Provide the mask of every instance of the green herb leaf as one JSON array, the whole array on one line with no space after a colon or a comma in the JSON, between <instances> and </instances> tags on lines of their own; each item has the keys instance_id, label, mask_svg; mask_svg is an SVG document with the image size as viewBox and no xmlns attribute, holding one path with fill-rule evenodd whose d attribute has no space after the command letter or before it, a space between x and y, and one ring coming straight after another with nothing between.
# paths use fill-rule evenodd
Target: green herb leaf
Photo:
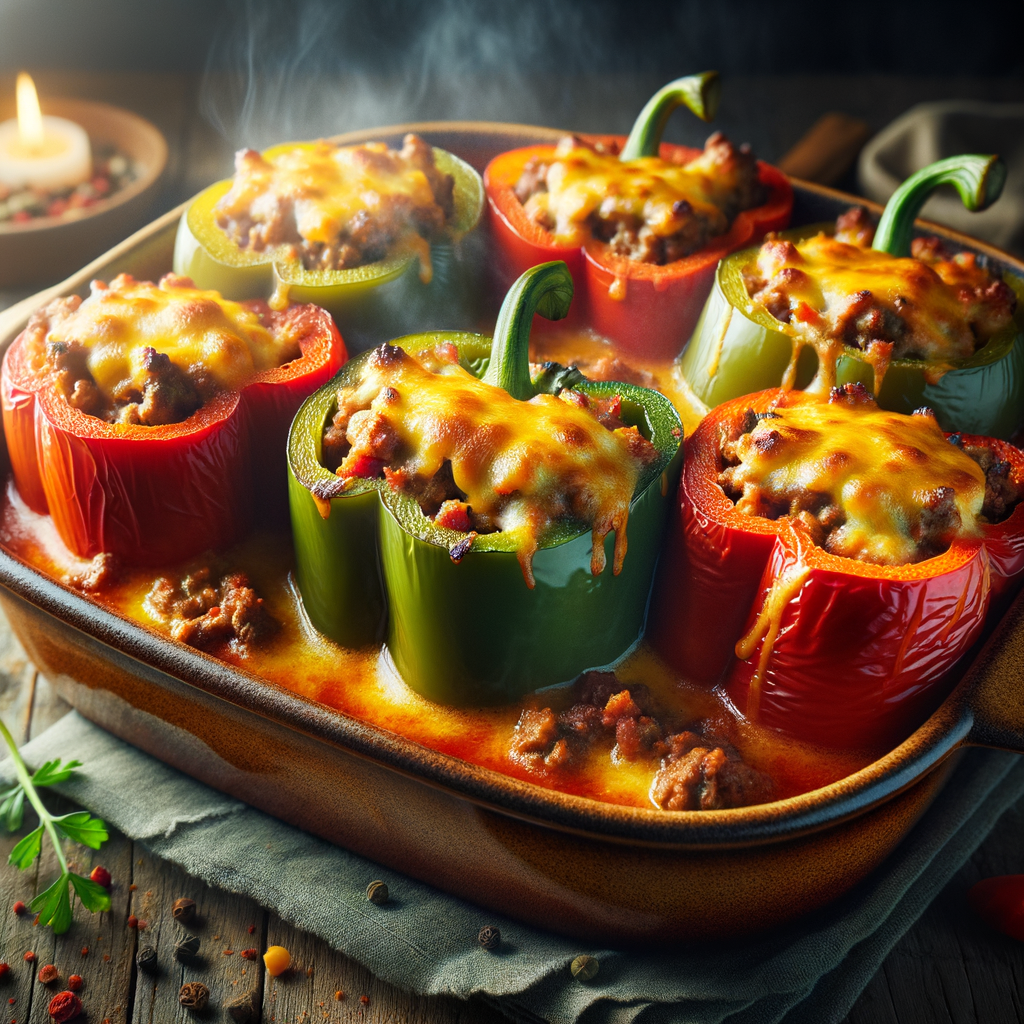
<instances>
[{"instance_id":1,"label":"green herb leaf","mask_svg":"<svg viewBox=\"0 0 1024 1024\"><path fill-rule=\"evenodd\" d=\"M9 857L9 863L16 866L21 870L26 870L40 853L44 826L40 825L21 839L12 850Z\"/></svg>"},{"instance_id":2,"label":"green herb leaf","mask_svg":"<svg viewBox=\"0 0 1024 1024\"><path fill-rule=\"evenodd\" d=\"M74 774L75 769L81 766L81 762L72 759L62 766L59 758L43 764L32 776L33 783L37 786L51 786L67 780Z\"/></svg>"},{"instance_id":3,"label":"green herb leaf","mask_svg":"<svg viewBox=\"0 0 1024 1024\"><path fill-rule=\"evenodd\" d=\"M86 811L78 811L52 819L55 826L62 834L73 841L81 843L93 849L98 849L109 837L106 825L101 819L94 818Z\"/></svg>"},{"instance_id":4,"label":"green herb leaf","mask_svg":"<svg viewBox=\"0 0 1024 1024\"><path fill-rule=\"evenodd\" d=\"M30 908L38 913L40 924L51 926L55 934L62 934L68 930L72 922L72 911L69 890L69 873L65 871L52 885L34 898L30 904Z\"/></svg>"},{"instance_id":5,"label":"green herb leaf","mask_svg":"<svg viewBox=\"0 0 1024 1024\"><path fill-rule=\"evenodd\" d=\"M72 872L70 876L70 880L82 904L93 913L110 910L111 905L111 899L107 889L90 879Z\"/></svg>"},{"instance_id":6,"label":"green herb leaf","mask_svg":"<svg viewBox=\"0 0 1024 1024\"><path fill-rule=\"evenodd\" d=\"M0 794L0 819L8 831L17 831L21 826L23 821L24 803L24 791L20 785L16 785Z\"/></svg>"}]
</instances>

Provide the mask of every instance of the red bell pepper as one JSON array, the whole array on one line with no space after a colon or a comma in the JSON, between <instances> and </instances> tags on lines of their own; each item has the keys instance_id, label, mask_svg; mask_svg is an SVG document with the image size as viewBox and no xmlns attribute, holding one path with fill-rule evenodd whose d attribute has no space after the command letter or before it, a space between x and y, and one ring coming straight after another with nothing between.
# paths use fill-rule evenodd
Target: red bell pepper
<instances>
[{"instance_id":1,"label":"red bell pepper","mask_svg":"<svg viewBox=\"0 0 1024 1024\"><path fill-rule=\"evenodd\" d=\"M336 373L348 355L330 315L314 305L296 305L278 314L260 299L242 303L257 312L267 328L297 327L301 357L260 373L242 389L219 394L182 422L156 426L112 424L74 408L51 383L47 371L33 371L25 331L15 340L5 355L0 376L0 404L15 483L24 502L36 513L49 513L62 540L73 554L86 559L106 551L130 563L152 565L188 558L208 549L220 549L240 539L255 521L276 520L287 514L285 449L289 425L301 402Z\"/></svg>"},{"instance_id":2,"label":"red bell pepper","mask_svg":"<svg viewBox=\"0 0 1024 1024\"><path fill-rule=\"evenodd\" d=\"M758 161L758 178L769 194L764 204L738 213L729 231L698 252L664 265L646 263L613 254L605 244L595 240L581 247L561 244L554 235L530 219L514 190L530 158L552 159L554 145L524 147L498 155L486 166L484 181L499 273L503 289L529 267L552 260L563 260L572 272L576 299L568 324L592 328L614 341L624 351L647 358L668 360L676 356L692 334L714 279L715 268L722 256L761 240L766 232L784 228L789 222L794 197L788 179L774 167ZM683 102L706 120L713 116L714 99L708 96L703 104L693 101L694 81L705 87L718 81L705 75L676 81L656 94L641 113L629 138L611 135L583 135L586 141L617 147L624 159L658 154L665 160L684 164L698 157L702 150L659 142L670 110Z\"/></svg>"},{"instance_id":3,"label":"red bell pepper","mask_svg":"<svg viewBox=\"0 0 1024 1024\"><path fill-rule=\"evenodd\" d=\"M993 595L1009 591L1024 570L1024 502L1001 523L982 526L982 538L956 539L944 553L911 565L876 565L834 555L817 546L788 516L777 520L749 516L737 510L717 481L722 468L722 441L747 414L821 399L798 392L770 390L724 403L707 415L687 443L679 500L655 590L651 636L655 647L677 671L694 682L723 685L734 704L749 718L812 743L838 748L883 748L898 742L917 726L945 693L951 669L981 634ZM1010 462L1015 482L1024 485L1024 452L988 438L964 437L965 443L992 447L997 457Z\"/></svg>"}]
</instances>

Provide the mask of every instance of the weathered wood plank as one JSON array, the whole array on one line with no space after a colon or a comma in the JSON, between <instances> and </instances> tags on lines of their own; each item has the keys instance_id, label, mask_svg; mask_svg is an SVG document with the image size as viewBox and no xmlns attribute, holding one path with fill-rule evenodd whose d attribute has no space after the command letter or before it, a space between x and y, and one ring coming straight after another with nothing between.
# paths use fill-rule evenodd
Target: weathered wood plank
<instances>
[{"instance_id":1,"label":"weathered wood plank","mask_svg":"<svg viewBox=\"0 0 1024 1024\"><path fill-rule=\"evenodd\" d=\"M225 1001L254 989L260 998L263 973L262 963L242 959L242 950L259 946L264 926L264 912L251 901L209 887L136 845L134 876L137 887L133 895L132 911L148 923L145 931L139 933L139 943L151 945L157 952L159 971L156 975L137 974L132 1024L169 1024L173 1021L191 1021L195 1018L178 1003L179 990L184 983L199 981L210 990L210 1018L225 1019L218 1008ZM183 964L174 959L174 946L189 932L201 938L200 955L194 963ZM172 918L172 904L180 896L196 900L196 919L185 927Z\"/></svg>"}]
</instances>

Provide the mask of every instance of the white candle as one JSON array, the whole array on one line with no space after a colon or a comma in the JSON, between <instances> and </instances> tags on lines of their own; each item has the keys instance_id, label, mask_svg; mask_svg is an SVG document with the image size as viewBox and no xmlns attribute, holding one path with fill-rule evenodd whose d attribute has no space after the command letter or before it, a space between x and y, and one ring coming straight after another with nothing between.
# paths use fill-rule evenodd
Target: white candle
<instances>
[{"instance_id":1,"label":"white candle","mask_svg":"<svg viewBox=\"0 0 1024 1024\"><path fill-rule=\"evenodd\" d=\"M91 153L88 135L82 127L69 120L52 116L41 116L34 86L29 76L23 74L18 77L18 118L0 123L0 183L10 189L29 187L52 190L75 186L91 177Z\"/></svg>"}]
</instances>

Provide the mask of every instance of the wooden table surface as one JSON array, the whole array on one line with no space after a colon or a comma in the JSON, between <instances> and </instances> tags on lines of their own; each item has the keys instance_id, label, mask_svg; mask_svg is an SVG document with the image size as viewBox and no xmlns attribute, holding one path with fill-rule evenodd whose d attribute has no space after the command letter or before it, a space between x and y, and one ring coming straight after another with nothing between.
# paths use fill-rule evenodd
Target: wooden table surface
<instances>
[{"instance_id":1,"label":"wooden table surface","mask_svg":"<svg viewBox=\"0 0 1024 1024\"><path fill-rule=\"evenodd\" d=\"M36 870L19 873L5 861L17 838L0 836L0 955L13 969L0 988L0 1023L45 1024L51 990L34 981L39 965L54 962L64 976L78 972L85 980L82 996L90 1024L161 1024L194 1019L176 1003L181 983L201 979L211 990L215 1002L255 989L265 1024L332 1021L492 1024L504 1018L480 1001L414 997L375 979L368 971L254 903L205 886L116 833L99 854L77 847L72 853L81 871L102 862L115 877L112 912L94 917L79 911L73 929L60 939L3 909L19 898L27 902L55 871L46 856ZM989 875L1024 872L1024 808L1009 811L979 849L892 952L847 1017L845 1024L1010 1024L1024 1019L1024 946L985 929L969 914L964 896L971 883ZM750 139L759 155L777 161L823 113L834 109L864 119L876 130L915 102L952 97L1024 101L1024 82L1000 79L793 76L786 78L734 79L727 87L720 120L737 139ZM232 148L243 141L214 131L200 113L204 86L190 76L37 73L42 97L71 96L103 100L131 108L159 125L170 143L170 164L154 216L230 172ZM530 94L482 91L479 109L459 108L457 115L508 121L538 121L543 96L561 97L557 120L579 130L627 130L633 114L658 83L636 76L571 83L544 80ZM34 668L0 618L0 715L20 742L39 734L68 709ZM172 946L180 929L170 919L170 905L179 896L190 896L199 904L204 948L210 952L203 965L153 977L137 972L134 958L139 945ZM287 946L299 968L284 981L267 978L259 963L241 959L241 949ZM446 109L427 91L404 117L381 103L377 110L390 121L444 117ZM365 103L351 118L327 125L324 134L374 123ZM0 289L0 310L31 292ZM143 933L126 927L129 914L148 922ZM13 81L0 76L0 98L13 91ZM29 949L38 956L33 969L22 958ZM228 1019L216 1008L206 1019ZM693 139L692 128L683 128L682 141Z\"/></svg>"}]
</instances>

